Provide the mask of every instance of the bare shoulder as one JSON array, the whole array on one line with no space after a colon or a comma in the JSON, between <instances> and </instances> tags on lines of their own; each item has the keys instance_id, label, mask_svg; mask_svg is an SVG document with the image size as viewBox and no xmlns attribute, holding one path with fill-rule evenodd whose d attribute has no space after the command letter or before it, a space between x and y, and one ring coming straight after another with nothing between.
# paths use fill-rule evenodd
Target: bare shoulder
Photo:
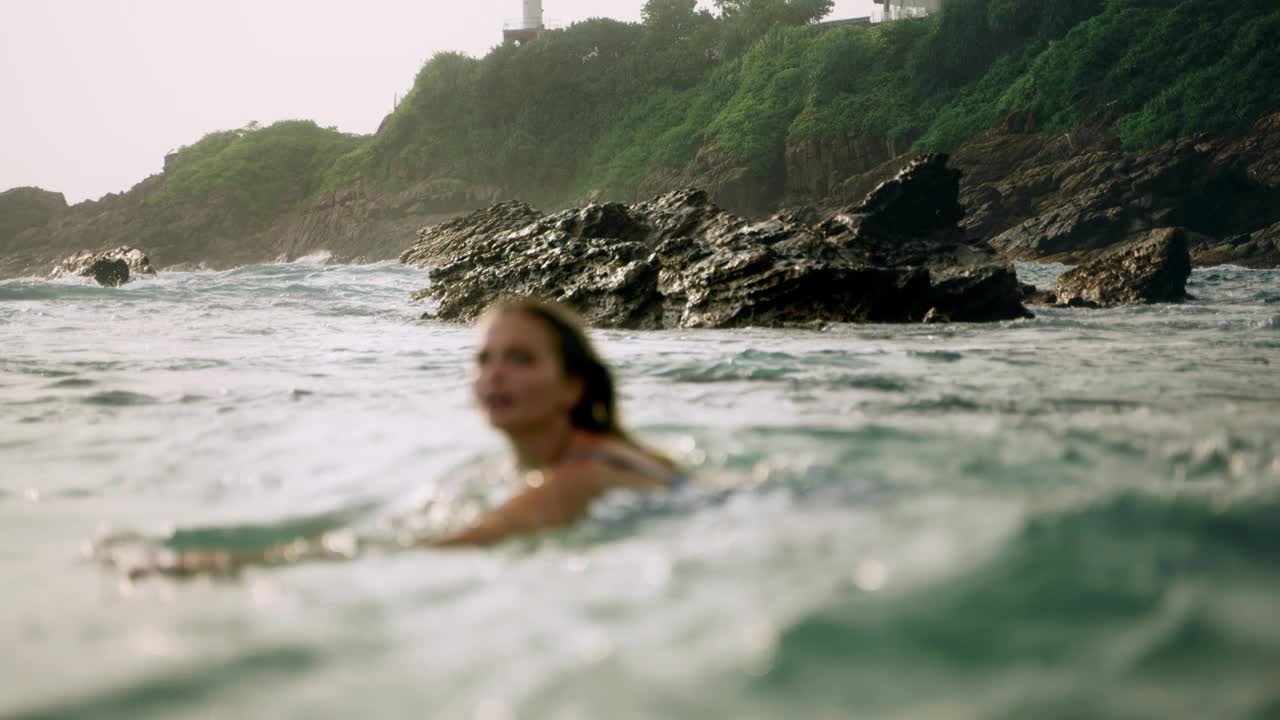
<instances>
[{"instance_id":1,"label":"bare shoulder","mask_svg":"<svg viewBox=\"0 0 1280 720\"><path fill-rule=\"evenodd\" d=\"M603 435L582 433L575 441L573 460L565 469L569 471L593 476L608 487L656 488L668 486L674 470L669 461L632 443L620 438Z\"/></svg>"}]
</instances>

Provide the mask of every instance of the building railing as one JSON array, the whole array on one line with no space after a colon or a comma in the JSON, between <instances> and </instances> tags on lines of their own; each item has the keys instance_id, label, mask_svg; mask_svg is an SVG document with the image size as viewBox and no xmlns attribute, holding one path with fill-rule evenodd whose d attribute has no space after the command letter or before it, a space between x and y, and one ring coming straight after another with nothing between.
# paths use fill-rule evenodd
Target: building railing
<instances>
[{"instance_id":1,"label":"building railing","mask_svg":"<svg viewBox=\"0 0 1280 720\"><path fill-rule=\"evenodd\" d=\"M503 22L503 31L521 31L544 30L553 30L562 29L562 25L558 20L552 19L544 19L541 25L534 23L529 23L522 19L511 19Z\"/></svg>"},{"instance_id":2,"label":"building railing","mask_svg":"<svg viewBox=\"0 0 1280 720\"><path fill-rule=\"evenodd\" d=\"M817 23L817 27L822 28L829 28L853 25L864 25L873 23L871 16L861 16L863 17L848 18L828 20Z\"/></svg>"},{"instance_id":3,"label":"building railing","mask_svg":"<svg viewBox=\"0 0 1280 720\"><path fill-rule=\"evenodd\" d=\"M944 0L874 0L875 4L872 10L871 22L876 23L901 19L924 17L940 11Z\"/></svg>"}]
</instances>

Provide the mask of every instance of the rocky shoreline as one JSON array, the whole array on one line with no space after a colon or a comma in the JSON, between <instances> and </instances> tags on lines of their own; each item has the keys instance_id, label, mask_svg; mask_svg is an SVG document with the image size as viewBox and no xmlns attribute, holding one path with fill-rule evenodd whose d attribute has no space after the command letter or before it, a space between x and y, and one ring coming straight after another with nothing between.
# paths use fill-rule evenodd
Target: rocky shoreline
<instances>
[{"instance_id":1,"label":"rocky shoreline","mask_svg":"<svg viewBox=\"0 0 1280 720\"><path fill-rule=\"evenodd\" d=\"M1252 267L1280 267L1280 116L1280 112L1262 119L1247 137L1227 142L1200 135L1189 136L1136 156L1128 156L1106 134L1085 132L1059 139L1029 131L1030 118L1009 119L999 128L968 144L956 160L970 177L961 199L971 211L966 226L971 232L989 238L997 250L1008 259L1080 263L1141 238L1161 227L1184 227L1193 263L1198 266L1228 263Z\"/></svg>"},{"instance_id":2,"label":"rocky shoreline","mask_svg":"<svg viewBox=\"0 0 1280 720\"><path fill-rule=\"evenodd\" d=\"M1080 263L1166 227L1183 227L1195 266L1229 263L1251 267L1280 267L1280 111L1263 117L1246 136L1233 139L1188 136L1137 156L1126 153L1108 131L1079 128L1067 134L1037 131L1030 115L1008 114L996 127L964 144L952 157L951 166L961 171L959 202L968 209L962 225L969 236L985 238L1004 259ZM45 275L55 262L85 248L144 247L160 269L219 268L291 259L326 250L337 263L394 259L416 230L520 195L520 190L439 177L390 193L357 185L315 197L280 216L252 217L216 197L205 201L170 204L150 202L165 180L163 174L150 177L128 192L68 207L61 194L23 187L0 193L0 277ZM641 184L646 198L692 187L705 188L710 202L745 218L771 217L783 206L791 217L834 215L895 174L913 158L887 141L845 135L789 146L779 177L759 177L748 167L707 149L690 169L655 172Z\"/></svg>"},{"instance_id":3,"label":"rocky shoreline","mask_svg":"<svg viewBox=\"0 0 1280 720\"><path fill-rule=\"evenodd\" d=\"M413 297L435 305L423 318L468 322L502 296L531 296L555 300L575 308L592 326L639 329L808 325L829 322L990 322L1034 317L1022 302L1092 308L1185 300L1191 262L1186 233L1182 228L1158 228L1062 275L1053 293L1020 284L1011 265L983 240L970 238L961 224L966 211L959 201L960 171L950 168L947 155L920 156L857 203L824 218L814 213L783 212L756 223L714 205L704 190L678 190L638 204L597 203L547 216L523 203L504 203L419 231L418 242L401 256L401 263L430 270L431 284Z\"/></svg>"}]
</instances>

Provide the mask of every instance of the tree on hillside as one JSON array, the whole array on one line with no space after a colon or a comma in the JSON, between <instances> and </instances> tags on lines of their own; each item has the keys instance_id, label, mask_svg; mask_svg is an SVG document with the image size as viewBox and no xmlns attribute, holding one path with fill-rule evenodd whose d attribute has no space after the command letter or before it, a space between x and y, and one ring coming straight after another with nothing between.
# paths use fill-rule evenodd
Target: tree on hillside
<instances>
[{"instance_id":1,"label":"tree on hillside","mask_svg":"<svg viewBox=\"0 0 1280 720\"><path fill-rule=\"evenodd\" d=\"M730 19L737 17L751 17L769 20L776 24L799 25L817 21L829 14L834 6L834 0L712 0L723 18Z\"/></svg>"},{"instance_id":2,"label":"tree on hillside","mask_svg":"<svg viewBox=\"0 0 1280 720\"><path fill-rule=\"evenodd\" d=\"M708 11L697 9L697 0L647 0L641 11L645 34L642 47L643 68L640 73L655 80L661 85L679 88L691 87L701 79L710 65L715 62L720 38L716 20Z\"/></svg>"},{"instance_id":3,"label":"tree on hillside","mask_svg":"<svg viewBox=\"0 0 1280 720\"><path fill-rule=\"evenodd\" d=\"M670 38L686 37L698 15L697 0L647 0L641 11L642 21L646 28L655 33Z\"/></svg>"},{"instance_id":4,"label":"tree on hillside","mask_svg":"<svg viewBox=\"0 0 1280 720\"><path fill-rule=\"evenodd\" d=\"M834 5L834 0L712 0L726 26L725 47L733 55L743 50L774 27L781 25L803 25L818 21L830 13Z\"/></svg>"}]
</instances>

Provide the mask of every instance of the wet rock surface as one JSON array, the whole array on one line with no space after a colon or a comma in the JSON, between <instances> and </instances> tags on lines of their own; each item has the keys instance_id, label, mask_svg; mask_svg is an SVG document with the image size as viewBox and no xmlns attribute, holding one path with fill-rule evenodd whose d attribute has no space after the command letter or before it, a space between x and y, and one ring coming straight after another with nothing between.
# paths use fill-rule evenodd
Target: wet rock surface
<instances>
[{"instance_id":1,"label":"wet rock surface","mask_svg":"<svg viewBox=\"0 0 1280 720\"><path fill-rule=\"evenodd\" d=\"M95 261L80 274L87 277L91 277L100 285L107 287L117 287L126 283L131 279L127 262L122 259L112 259L102 258Z\"/></svg>"},{"instance_id":2,"label":"wet rock surface","mask_svg":"<svg viewBox=\"0 0 1280 720\"><path fill-rule=\"evenodd\" d=\"M1059 279L1051 301L1059 305L1085 307L1111 307L1120 305L1177 302L1187 299L1186 284L1192 267L1186 232L1180 228L1162 228L1151 232L1148 237L1113 250L1065 273Z\"/></svg>"},{"instance_id":3,"label":"wet rock surface","mask_svg":"<svg viewBox=\"0 0 1280 720\"><path fill-rule=\"evenodd\" d=\"M110 250L100 251L81 251L59 262L50 274L50 279L73 276L91 277L101 285L108 287L117 287L139 277L154 276L156 273L147 255L138 249L126 246L122 246Z\"/></svg>"},{"instance_id":4,"label":"wet rock surface","mask_svg":"<svg viewBox=\"0 0 1280 720\"><path fill-rule=\"evenodd\" d=\"M435 304L434 318L471 321L493 300L504 295L530 295L561 301L577 309L594 326L632 328L783 326L829 321L919 322L928 317L958 322L1004 320L1028 316L1012 269L984 242L968 240L957 223L964 213L957 200L960 173L948 167L946 155L922 156L859 203L820 221L810 213L781 213L761 222L752 222L712 205L705 191L675 191L638 204L598 204L545 216L523 204L505 203L419 232L419 241L401 257L406 264L431 268L431 285L416 295Z\"/></svg>"}]
</instances>

